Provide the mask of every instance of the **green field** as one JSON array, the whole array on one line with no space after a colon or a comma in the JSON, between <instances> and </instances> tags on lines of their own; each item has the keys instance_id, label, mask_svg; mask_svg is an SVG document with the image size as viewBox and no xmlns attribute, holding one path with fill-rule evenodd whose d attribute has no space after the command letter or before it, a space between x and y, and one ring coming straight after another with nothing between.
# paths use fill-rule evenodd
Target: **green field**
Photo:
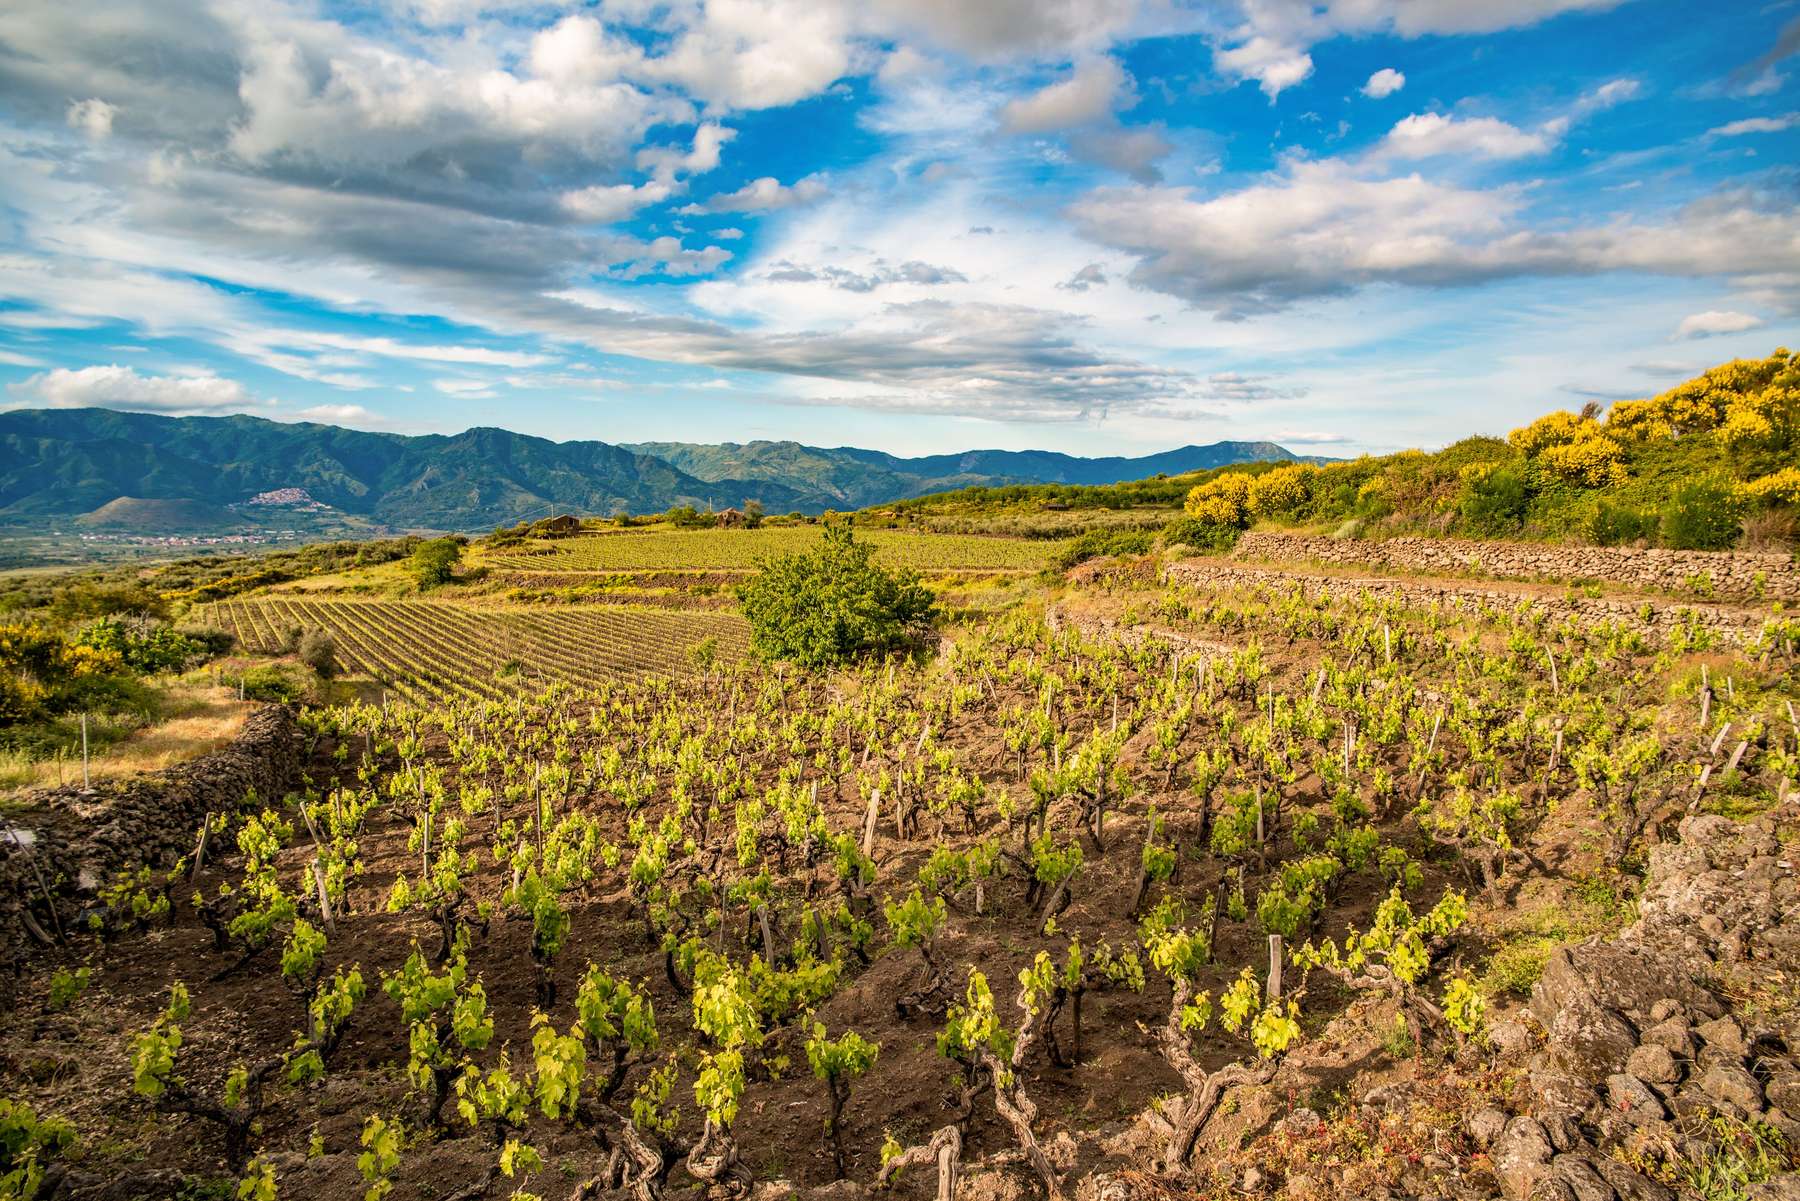
<instances>
[{"instance_id":1,"label":"green field","mask_svg":"<svg viewBox=\"0 0 1800 1201\"><path fill-rule=\"evenodd\" d=\"M744 622L734 614L680 612L620 606L524 609L488 608L423 601L335 600L261 597L223 601L203 611L203 620L232 632L243 649L258 654L281 654L295 628L320 627L331 633L339 662L351 672L377 680L423 700L462 697L482 699L535 690L553 679L586 686L626 677L682 674L692 669L691 650L706 639L713 639L722 658L737 658L746 651L748 636Z\"/></svg>"},{"instance_id":2,"label":"green field","mask_svg":"<svg viewBox=\"0 0 1800 1201\"><path fill-rule=\"evenodd\" d=\"M822 537L816 527L767 527L754 530L687 530L637 533L625 532L585 535L526 548L511 548L481 555L480 562L497 570L532 572L727 571L750 570L764 557L810 549ZM856 535L877 547L875 560L883 565L912 567L922 571L1035 571L1047 565L1055 548L1052 544L1010 538L869 531Z\"/></svg>"}]
</instances>

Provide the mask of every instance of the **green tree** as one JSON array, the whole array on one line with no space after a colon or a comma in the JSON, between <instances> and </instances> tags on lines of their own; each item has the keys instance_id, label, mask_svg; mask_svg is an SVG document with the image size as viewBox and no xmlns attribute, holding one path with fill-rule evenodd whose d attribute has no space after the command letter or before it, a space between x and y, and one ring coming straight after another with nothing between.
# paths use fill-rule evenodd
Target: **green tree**
<instances>
[{"instance_id":1,"label":"green tree","mask_svg":"<svg viewBox=\"0 0 1800 1201\"><path fill-rule=\"evenodd\" d=\"M408 562L408 567L424 590L447 583L452 580L463 550L461 543L451 538L439 538L423 542L414 550Z\"/></svg>"},{"instance_id":2,"label":"green tree","mask_svg":"<svg viewBox=\"0 0 1800 1201\"><path fill-rule=\"evenodd\" d=\"M911 570L888 571L871 563L874 547L856 540L847 523L826 526L822 542L813 550L762 560L760 574L738 588L737 595L751 627L753 648L764 658L784 659L812 667L841 664L863 653L890 651L907 645L937 613L931 593Z\"/></svg>"}]
</instances>

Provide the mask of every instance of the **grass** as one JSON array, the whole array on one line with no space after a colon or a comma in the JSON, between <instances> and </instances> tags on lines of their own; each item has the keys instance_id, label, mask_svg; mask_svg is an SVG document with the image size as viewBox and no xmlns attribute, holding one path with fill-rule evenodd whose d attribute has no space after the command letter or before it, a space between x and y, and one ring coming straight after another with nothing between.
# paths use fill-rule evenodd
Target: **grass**
<instances>
[{"instance_id":1,"label":"grass","mask_svg":"<svg viewBox=\"0 0 1800 1201\"><path fill-rule=\"evenodd\" d=\"M164 695L161 710L147 722L137 717L98 717L90 721L90 781L113 779L155 771L218 749L234 739L253 704L237 701L234 689L208 683L188 682L175 684ZM69 745L58 755L33 757L21 751L0 752L0 788L12 792L80 783L82 776L78 727L71 725ZM0 805L15 797L0 796Z\"/></svg>"},{"instance_id":2,"label":"grass","mask_svg":"<svg viewBox=\"0 0 1800 1201\"><path fill-rule=\"evenodd\" d=\"M1541 976L1550 955L1558 946L1621 928L1632 920L1636 910L1626 880L1611 874L1595 873L1579 878L1565 897L1526 909L1503 921L1498 932L1498 939L1478 983L1487 996L1526 998Z\"/></svg>"},{"instance_id":3,"label":"grass","mask_svg":"<svg viewBox=\"0 0 1800 1201\"><path fill-rule=\"evenodd\" d=\"M818 543L821 533L814 527L767 527L754 530L687 530L593 534L518 547L477 551L469 565L529 573L647 571L733 571L754 569L761 558L809 549ZM875 560L886 566L905 566L927 571L965 570L1036 571L1049 563L1054 547L1046 543L1007 538L964 535L934 535L858 529L858 538L876 546Z\"/></svg>"}]
</instances>

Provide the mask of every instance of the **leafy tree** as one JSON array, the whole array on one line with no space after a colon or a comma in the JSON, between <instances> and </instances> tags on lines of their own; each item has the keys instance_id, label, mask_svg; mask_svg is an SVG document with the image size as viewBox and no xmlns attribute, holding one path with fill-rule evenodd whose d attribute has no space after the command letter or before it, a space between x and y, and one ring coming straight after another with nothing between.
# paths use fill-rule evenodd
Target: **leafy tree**
<instances>
[{"instance_id":1,"label":"leafy tree","mask_svg":"<svg viewBox=\"0 0 1800 1201\"><path fill-rule=\"evenodd\" d=\"M848 523L826 526L822 542L813 550L762 560L759 574L736 591L751 628L752 647L764 658L790 660L808 667L837 666L865 653L893 651L915 640L919 628L937 616L932 595L911 570L888 571L871 563L874 546L856 541Z\"/></svg>"},{"instance_id":2,"label":"leafy tree","mask_svg":"<svg viewBox=\"0 0 1800 1201\"><path fill-rule=\"evenodd\" d=\"M454 538L439 538L423 542L413 551L407 565L422 589L429 589L452 581L463 551L463 545Z\"/></svg>"},{"instance_id":3,"label":"leafy tree","mask_svg":"<svg viewBox=\"0 0 1800 1201\"><path fill-rule=\"evenodd\" d=\"M323 679L330 679L338 673L339 667L336 656L335 640L328 630L317 626L304 629L296 645L296 656Z\"/></svg>"}]
</instances>

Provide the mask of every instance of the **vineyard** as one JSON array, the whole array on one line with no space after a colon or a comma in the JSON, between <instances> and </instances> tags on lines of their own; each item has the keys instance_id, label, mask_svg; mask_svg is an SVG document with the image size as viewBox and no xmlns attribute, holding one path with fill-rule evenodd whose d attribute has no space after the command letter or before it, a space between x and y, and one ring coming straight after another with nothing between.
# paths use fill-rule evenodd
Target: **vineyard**
<instances>
[{"instance_id":1,"label":"vineyard","mask_svg":"<svg viewBox=\"0 0 1800 1201\"><path fill-rule=\"evenodd\" d=\"M753 569L760 559L806 549L819 540L816 527L763 527L752 530L707 530L605 533L553 541L529 550L498 550L486 553L481 561L498 570L529 572L739 571ZM909 567L925 572L972 571L1032 571L1046 566L1055 548L1048 543L1009 538L955 535L938 536L877 530L859 531L859 538L876 546L876 561L888 567Z\"/></svg>"},{"instance_id":2,"label":"vineyard","mask_svg":"<svg viewBox=\"0 0 1800 1201\"><path fill-rule=\"evenodd\" d=\"M343 666L420 700L493 699L557 682L587 684L636 675L691 671L696 649L709 642L719 657L740 657L748 641L742 621L733 615L689 613L650 608L502 609L423 601L371 601L277 596L226 601L206 609L205 620L232 633L244 649L257 654L279 654L290 647L294 630L317 627L330 633Z\"/></svg>"},{"instance_id":3,"label":"vineyard","mask_svg":"<svg viewBox=\"0 0 1800 1201\"><path fill-rule=\"evenodd\" d=\"M1167 584L1126 562L1061 597L963 628L935 657L813 674L732 659L678 672L693 641L730 627L684 614L485 611L419 602L237 600L213 610L251 646L275 647L290 624L325 624L360 671L412 681L418 702L309 709L300 715L309 764L304 788L210 815L187 856L109 879L28 981L0 1051L19 1163L70 1190L110 1183L114 1196L423 1199L735 1196L1154 1199L1191 1196L1732 1197L1795 1166L1795 1116L1781 1109L1794 997L1791 957L1735 968L1723 949L1705 981L1745 1025L1675 1027L1630 1082L1578 1078L1588 1060L1531 1066L1546 1032L1520 1009L1561 942L1619 931L1677 821L1783 815L1800 772L1795 622L1774 613L1760 637L1729 647L1695 624L1654 631L1501 606L1331 597L1283 584L1216 589ZM1595 1100L1565 1127L1547 1124L1549 1090ZM1626 1019L1615 1016L1568 1035L1593 1053ZM499 678L512 656L532 665L530 688Z\"/></svg>"}]
</instances>

